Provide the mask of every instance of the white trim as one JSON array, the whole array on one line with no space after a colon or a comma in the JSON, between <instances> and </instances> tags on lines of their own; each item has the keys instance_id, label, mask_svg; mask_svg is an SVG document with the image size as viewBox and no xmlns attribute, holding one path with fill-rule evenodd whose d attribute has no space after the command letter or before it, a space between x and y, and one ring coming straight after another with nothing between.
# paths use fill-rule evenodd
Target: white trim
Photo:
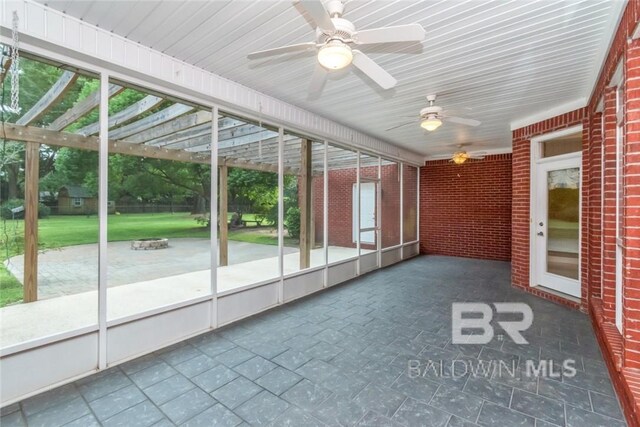
<instances>
[{"instance_id":1,"label":"white trim","mask_svg":"<svg viewBox=\"0 0 640 427\"><path fill-rule=\"evenodd\" d=\"M284 221L284 130L281 126L278 131L278 268L279 274L278 297L278 304L282 304L284 301Z\"/></svg>"},{"instance_id":2,"label":"white trim","mask_svg":"<svg viewBox=\"0 0 640 427\"><path fill-rule=\"evenodd\" d=\"M283 276L283 280L287 280L288 279L293 278L310 273L316 272L317 271L324 270L326 266L326 262L321 265L311 267L301 270L296 271L291 273L289 273Z\"/></svg>"},{"instance_id":3,"label":"white trim","mask_svg":"<svg viewBox=\"0 0 640 427\"><path fill-rule=\"evenodd\" d=\"M134 322L138 320L149 318L158 315L199 304L203 302L211 301L213 297L212 294L173 303L136 313L126 316L113 319L107 321L107 329Z\"/></svg>"},{"instance_id":4,"label":"white trim","mask_svg":"<svg viewBox=\"0 0 640 427\"><path fill-rule=\"evenodd\" d=\"M328 194L329 189L328 184L328 141L324 140L323 161L323 235L324 256L325 270L323 284L323 288L328 287L328 241L329 224L328 219L328 205L329 201Z\"/></svg>"},{"instance_id":5,"label":"white trim","mask_svg":"<svg viewBox=\"0 0 640 427\"><path fill-rule=\"evenodd\" d=\"M98 325L93 325L59 333L55 333L50 335L33 339L26 341L0 349L0 358L2 358L15 354L36 349L51 344L75 338L100 331ZM4 405L5 401L1 403Z\"/></svg>"},{"instance_id":6,"label":"white trim","mask_svg":"<svg viewBox=\"0 0 640 427\"><path fill-rule=\"evenodd\" d=\"M606 38L603 42L602 47L599 51L599 57L596 63L598 68L594 67L592 75L590 79L591 82L588 88L589 90L589 101L593 97L599 80L605 66L606 60L615 39L616 31L620 24L627 4L627 0L620 1L612 1L612 10L610 14L610 18L609 25L603 33Z\"/></svg>"},{"instance_id":7,"label":"white trim","mask_svg":"<svg viewBox=\"0 0 640 427\"><path fill-rule=\"evenodd\" d=\"M98 335L98 368L103 369L107 367L107 323L108 251L107 247L108 239L107 229L108 225L108 160L109 156L108 147L109 127L108 123L109 119L108 107L109 101L109 74L101 72L100 77L99 130L99 195L98 199L99 237L98 246L99 250L98 261L98 324L99 328Z\"/></svg>"},{"instance_id":8,"label":"white trim","mask_svg":"<svg viewBox=\"0 0 640 427\"><path fill-rule=\"evenodd\" d=\"M510 124L510 130L513 131L557 116L577 110L586 106L588 101L586 97L581 97L570 102L558 106L545 109L539 112L519 119L513 120Z\"/></svg>"},{"instance_id":9,"label":"white trim","mask_svg":"<svg viewBox=\"0 0 640 427\"><path fill-rule=\"evenodd\" d=\"M218 323L217 314L217 276L219 260L218 249L218 198L219 194L218 187L218 143L219 121L218 123L219 112L218 107L214 106L212 110L212 130L211 153L211 170L210 219L210 243L211 287L212 301L210 327L215 329Z\"/></svg>"},{"instance_id":10,"label":"white trim","mask_svg":"<svg viewBox=\"0 0 640 427\"><path fill-rule=\"evenodd\" d=\"M291 130L320 140L329 139L410 162L419 163L421 156L408 150L368 135L215 74L100 28L31 0L18 0L11 6L17 10L20 21L21 45L24 50L30 50L29 46L36 48L46 57L56 56L60 62L71 64L78 60L94 65L86 69L106 68L113 77L120 76L127 81L139 81L144 86L161 85L163 92L178 90L182 99L187 94L199 98L204 106L212 107L214 103L237 111L250 118L261 118L263 122L272 121ZM0 40L10 45L11 14L3 14L9 16L0 16Z\"/></svg>"},{"instance_id":11,"label":"white trim","mask_svg":"<svg viewBox=\"0 0 640 427\"><path fill-rule=\"evenodd\" d=\"M540 287L547 289L548 288L538 283L538 278L536 242L536 220L538 216L537 203L537 185L538 179L537 170L538 165L553 162L560 160L575 159L580 159L579 164L580 169L579 220L579 241L578 245L579 255L578 267L579 275L578 281L580 284L580 299L582 299L582 273L581 269L582 251L582 240L583 214L582 208L583 204L583 199L582 195L583 187L582 176L583 172L582 155L582 150L548 158L542 158L542 142L575 133L582 132L583 128L582 124L571 127L551 132L531 138L530 145L530 194L529 205L530 209L529 258L529 287L533 288Z\"/></svg>"},{"instance_id":12,"label":"white trim","mask_svg":"<svg viewBox=\"0 0 640 427\"><path fill-rule=\"evenodd\" d=\"M531 145L540 143L549 140L573 134L574 133L582 132L583 128L583 124L578 124L570 127L547 133L531 138ZM542 160L540 157L540 153L536 153L538 157L536 161ZM560 156L554 156L556 158Z\"/></svg>"}]
</instances>

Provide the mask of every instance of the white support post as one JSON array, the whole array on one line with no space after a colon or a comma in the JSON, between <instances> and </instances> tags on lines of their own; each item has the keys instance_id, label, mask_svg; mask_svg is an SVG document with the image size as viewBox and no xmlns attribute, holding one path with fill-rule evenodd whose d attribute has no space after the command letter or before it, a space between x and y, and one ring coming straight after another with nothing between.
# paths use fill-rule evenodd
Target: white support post
<instances>
[{"instance_id":1,"label":"white support post","mask_svg":"<svg viewBox=\"0 0 640 427\"><path fill-rule=\"evenodd\" d=\"M398 173L400 184L400 231L399 229L400 237L400 250L401 254L400 259L403 260L404 258L404 196L404 163L398 161L397 164L399 169Z\"/></svg>"},{"instance_id":2,"label":"white support post","mask_svg":"<svg viewBox=\"0 0 640 427\"><path fill-rule=\"evenodd\" d=\"M217 328L218 318L217 295L218 243L218 152L218 134L219 120L218 122L219 111L218 107L214 106L212 112L212 124L211 129L212 133L211 144L211 180L210 211L210 225L211 235L210 239L211 249L210 247L211 257L210 263L211 267L211 295L212 293L210 327L213 329Z\"/></svg>"},{"instance_id":3,"label":"white support post","mask_svg":"<svg viewBox=\"0 0 640 427\"><path fill-rule=\"evenodd\" d=\"M100 76L99 135L99 204L98 208L99 226L99 264L98 289L98 368L104 370L107 366L107 304L108 256L107 252L108 202L108 125L109 115L108 111L109 99L109 75L104 71Z\"/></svg>"},{"instance_id":4,"label":"white support post","mask_svg":"<svg viewBox=\"0 0 640 427\"><path fill-rule=\"evenodd\" d=\"M360 173L361 175L360 167L361 161L360 157L361 155L360 150L356 150L357 156L356 166L357 170L356 183L357 200L356 209L356 229L357 227L356 238L357 236L356 243L357 253L358 259L356 273L359 277L360 273L360 259L361 255L360 250L361 242L361 235L360 228L361 230L360 217L361 198L360 191Z\"/></svg>"},{"instance_id":5,"label":"white support post","mask_svg":"<svg viewBox=\"0 0 640 427\"><path fill-rule=\"evenodd\" d=\"M377 268L381 268L382 262L381 264L382 233L382 205L381 201L382 191L382 181L381 172L382 158L378 156L377 180L376 189L376 205L375 209L376 215L376 229L375 233L376 237L377 263Z\"/></svg>"},{"instance_id":6,"label":"white support post","mask_svg":"<svg viewBox=\"0 0 640 427\"><path fill-rule=\"evenodd\" d=\"M278 291L278 303L281 304L284 302L284 278L283 280L284 271L284 199L284 129L280 126L278 137L278 245L279 253L278 257L279 267L279 275L280 277Z\"/></svg>"},{"instance_id":7,"label":"white support post","mask_svg":"<svg viewBox=\"0 0 640 427\"><path fill-rule=\"evenodd\" d=\"M328 245L329 241L328 236L329 229L328 228L328 199L329 201L328 194L329 189L328 182L328 143L325 139L324 143L323 162L323 238L323 242L325 262L324 279L324 287L328 287L328 278L329 250Z\"/></svg>"}]
</instances>

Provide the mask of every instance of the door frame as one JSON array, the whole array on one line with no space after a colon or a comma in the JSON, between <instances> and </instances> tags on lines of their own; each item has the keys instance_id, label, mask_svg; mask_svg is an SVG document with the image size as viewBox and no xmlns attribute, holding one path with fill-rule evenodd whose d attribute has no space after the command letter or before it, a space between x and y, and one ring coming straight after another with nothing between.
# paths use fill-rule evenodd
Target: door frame
<instances>
[{"instance_id":1,"label":"door frame","mask_svg":"<svg viewBox=\"0 0 640 427\"><path fill-rule=\"evenodd\" d=\"M581 301L583 288L581 267L582 265L582 229L583 225L582 210L583 204L582 189L582 176L583 172L582 151L544 158L542 156L542 143L548 140L580 132L582 132L583 128L582 124L577 125L531 138L530 143L530 178L529 182L530 190L530 197L529 201L530 211L529 259L529 287L534 288L539 287L565 298L575 298ZM580 285L580 296L576 297L544 286L539 284L538 269L538 255L536 242L537 232L536 221L538 217L540 206L536 201L538 178L538 164L551 163L560 160L579 159L580 175L579 214L579 236L578 245L579 249L578 260L578 282ZM548 224L545 224L545 232L547 228Z\"/></svg>"}]
</instances>

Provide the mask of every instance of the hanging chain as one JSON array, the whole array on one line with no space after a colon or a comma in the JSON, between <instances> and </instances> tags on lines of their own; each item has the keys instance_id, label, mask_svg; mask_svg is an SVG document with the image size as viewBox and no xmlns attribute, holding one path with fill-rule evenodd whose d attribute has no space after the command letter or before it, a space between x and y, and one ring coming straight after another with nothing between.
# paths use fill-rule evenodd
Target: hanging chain
<instances>
[{"instance_id":1,"label":"hanging chain","mask_svg":"<svg viewBox=\"0 0 640 427\"><path fill-rule=\"evenodd\" d=\"M18 51L19 47L18 26L19 20L17 12L13 11L12 32L12 39L13 45L11 49L11 65L10 69L11 77L11 102L10 107L13 113L20 113L19 98L19 63L20 59Z\"/></svg>"}]
</instances>

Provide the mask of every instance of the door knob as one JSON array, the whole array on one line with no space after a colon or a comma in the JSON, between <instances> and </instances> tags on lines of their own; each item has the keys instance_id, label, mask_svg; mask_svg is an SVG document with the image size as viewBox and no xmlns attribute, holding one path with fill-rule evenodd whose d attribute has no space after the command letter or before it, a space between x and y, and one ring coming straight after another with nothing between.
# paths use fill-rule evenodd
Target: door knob
<instances>
[{"instance_id":1,"label":"door knob","mask_svg":"<svg viewBox=\"0 0 640 427\"><path fill-rule=\"evenodd\" d=\"M545 234L541 231L537 233L538 236L542 236Z\"/></svg>"}]
</instances>

